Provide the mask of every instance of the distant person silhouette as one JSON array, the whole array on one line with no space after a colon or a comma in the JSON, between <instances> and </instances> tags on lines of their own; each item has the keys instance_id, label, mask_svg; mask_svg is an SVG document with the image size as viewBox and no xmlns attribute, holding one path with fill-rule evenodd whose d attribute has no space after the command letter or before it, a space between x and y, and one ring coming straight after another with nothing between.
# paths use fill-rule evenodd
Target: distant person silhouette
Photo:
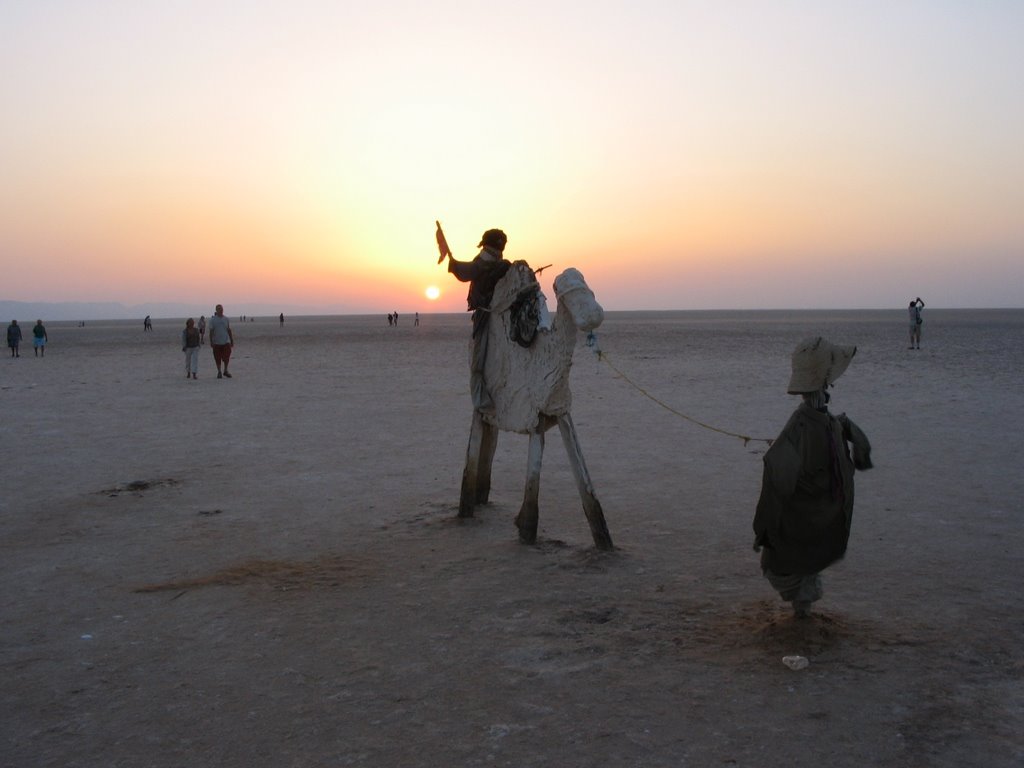
<instances>
[{"instance_id":1,"label":"distant person silhouette","mask_svg":"<svg viewBox=\"0 0 1024 768\"><path fill-rule=\"evenodd\" d=\"M148 314L144 319L144 331L149 331L153 330L152 322L150 317Z\"/></svg>"},{"instance_id":2,"label":"distant person silhouette","mask_svg":"<svg viewBox=\"0 0 1024 768\"><path fill-rule=\"evenodd\" d=\"M205 316L201 316L198 322L197 326L200 336L200 345L205 345L205 338L207 327L207 322Z\"/></svg>"},{"instance_id":3,"label":"distant person silhouette","mask_svg":"<svg viewBox=\"0 0 1024 768\"><path fill-rule=\"evenodd\" d=\"M185 364L186 378L197 379L199 351L201 344L200 334L193 318L188 318L181 335L182 343L182 350L185 355Z\"/></svg>"},{"instance_id":4,"label":"distant person silhouette","mask_svg":"<svg viewBox=\"0 0 1024 768\"><path fill-rule=\"evenodd\" d=\"M17 320L12 320L7 330L7 342L10 349L12 357L20 357L19 346L22 339L22 333L21 329L18 325Z\"/></svg>"},{"instance_id":5,"label":"distant person silhouette","mask_svg":"<svg viewBox=\"0 0 1024 768\"><path fill-rule=\"evenodd\" d=\"M228 317L224 315L223 306L218 304L215 309L215 314L210 318L209 325L210 340L217 371L217 378L232 378L232 374L227 371L234 343L233 334Z\"/></svg>"},{"instance_id":6,"label":"distant person silhouette","mask_svg":"<svg viewBox=\"0 0 1024 768\"><path fill-rule=\"evenodd\" d=\"M35 356L45 356L45 346L48 340L47 332L40 318L33 328L33 343Z\"/></svg>"},{"instance_id":7,"label":"distant person silhouette","mask_svg":"<svg viewBox=\"0 0 1024 768\"><path fill-rule=\"evenodd\" d=\"M282 312L279 316L279 325L283 327L285 319L283 314Z\"/></svg>"},{"instance_id":8,"label":"distant person silhouette","mask_svg":"<svg viewBox=\"0 0 1024 768\"><path fill-rule=\"evenodd\" d=\"M919 296L918 297L914 300L910 301L908 310L909 316L910 349L920 349L921 331L923 320L921 312L925 305Z\"/></svg>"}]
</instances>

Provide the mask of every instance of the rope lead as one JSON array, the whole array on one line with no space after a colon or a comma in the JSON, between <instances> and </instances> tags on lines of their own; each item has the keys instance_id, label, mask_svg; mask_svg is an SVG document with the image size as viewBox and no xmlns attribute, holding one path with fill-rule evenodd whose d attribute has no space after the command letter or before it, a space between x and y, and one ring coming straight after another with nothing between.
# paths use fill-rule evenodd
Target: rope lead
<instances>
[{"instance_id":1,"label":"rope lead","mask_svg":"<svg viewBox=\"0 0 1024 768\"><path fill-rule=\"evenodd\" d=\"M764 442L770 446L775 438L757 438L732 432L704 423L677 410L652 395L632 380L609 360L607 355L601 351L597 343L596 335L591 331L587 337L587 346L593 350L599 359L604 362L621 378L643 395L668 411L696 425L714 432L739 439L743 441L744 446L751 442Z\"/></svg>"}]
</instances>

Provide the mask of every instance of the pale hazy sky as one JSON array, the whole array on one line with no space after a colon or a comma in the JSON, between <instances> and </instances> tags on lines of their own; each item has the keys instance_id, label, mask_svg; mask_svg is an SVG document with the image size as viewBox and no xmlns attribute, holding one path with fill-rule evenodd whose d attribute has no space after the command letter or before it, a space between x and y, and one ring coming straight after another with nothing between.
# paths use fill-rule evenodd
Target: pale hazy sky
<instances>
[{"instance_id":1,"label":"pale hazy sky","mask_svg":"<svg viewBox=\"0 0 1024 768\"><path fill-rule=\"evenodd\" d=\"M461 310L466 290L435 263L434 219L441 219L456 257L470 259L483 229L501 227L509 234L508 257L552 266L542 283L569 265L580 269L607 309L901 307L918 294L931 306L1024 306L1024 1L703 2L605 1L432 2L291 0L287 2L7 1L0 10L0 300L222 303L241 312L253 304L343 312ZM442 289L438 302L423 298L431 284Z\"/></svg>"}]
</instances>

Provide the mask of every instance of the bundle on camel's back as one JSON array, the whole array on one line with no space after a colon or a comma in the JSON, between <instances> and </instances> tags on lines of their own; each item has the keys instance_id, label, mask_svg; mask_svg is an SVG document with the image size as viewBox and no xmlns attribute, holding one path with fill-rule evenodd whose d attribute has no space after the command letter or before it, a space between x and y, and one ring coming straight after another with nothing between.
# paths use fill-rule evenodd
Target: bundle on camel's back
<instances>
[{"instance_id":1,"label":"bundle on camel's back","mask_svg":"<svg viewBox=\"0 0 1024 768\"><path fill-rule=\"evenodd\" d=\"M516 261L495 287L490 307L490 317L484 332L488 334L484 374L484 382L493 402L493 410L474 411L460 498L460 517L472 516L474 506L488 501L491 479L491 468L499 430L530 435L527 477L523 503L516 521L521 541L534 544L537 535L539 484L545 431L558 424L596 546L604 550L613 548L600 503L595 495L570 414L571 400L569 376L578 330L590 331L602 324L603 311L579 271L570 267L553 281L558 307L548 329L530 322L531 313L521 307L543 304L538 281L526 261Z\"/></svg>"}]
</instances>

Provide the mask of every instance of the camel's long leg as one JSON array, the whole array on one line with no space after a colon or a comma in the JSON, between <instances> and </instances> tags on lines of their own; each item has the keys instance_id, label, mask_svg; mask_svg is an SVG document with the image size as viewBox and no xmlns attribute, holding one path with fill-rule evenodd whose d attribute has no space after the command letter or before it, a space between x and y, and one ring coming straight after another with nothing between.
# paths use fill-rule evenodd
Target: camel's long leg
<instances>
[{"instance_id":1,"label":"camel's long leg","mask_svg":"<svg viewBox=\"0 0 1024 768\"><path fill-rule=\"evenodd\" d=\"M519 538L523 543L532 544L536 542L539 512L539 494L541 467L544 447L544 432L539 430L529 434L529 450L527 476L523 502L515 523L519 530Z\"/></svg>"},{"instance_id":2,"label":"camel's long leg","mask_svg":"<svg viewBox=\"0 0 1024 768\"><path fill-rule=\"evenodd\" d=\"M558 424L589 524L594 542L598 549L611 550L613 546L600 503L595 494L585 463L571 416L567 413L558 418Z\"/></svg>"},{"instance_id":3,"label":"camel's long leg","mask_svg":"<svg viewBox=\"0 0 1024 768\"><path fill-rule=\"evenodd\" d=\"M499 429L485 420L482 423L482 435L480 447L476 487L476 504L484 504L488 503L491 484L491 471L498 438Z\"/></svg>"},{"instance_id":4,"label":"camel's long leg","mask_svg":"<svg viewBox=\"0 0 1024 768\"><path fill-rule=\"evenodd\" d=\"M474 408L473 417L466 455L466 462L463 475L458 517L473 517L473 511L478 495L478 483L481 453L481 449L484 439L484 422L481 414Z\"/></svg>"}]
</instances>

